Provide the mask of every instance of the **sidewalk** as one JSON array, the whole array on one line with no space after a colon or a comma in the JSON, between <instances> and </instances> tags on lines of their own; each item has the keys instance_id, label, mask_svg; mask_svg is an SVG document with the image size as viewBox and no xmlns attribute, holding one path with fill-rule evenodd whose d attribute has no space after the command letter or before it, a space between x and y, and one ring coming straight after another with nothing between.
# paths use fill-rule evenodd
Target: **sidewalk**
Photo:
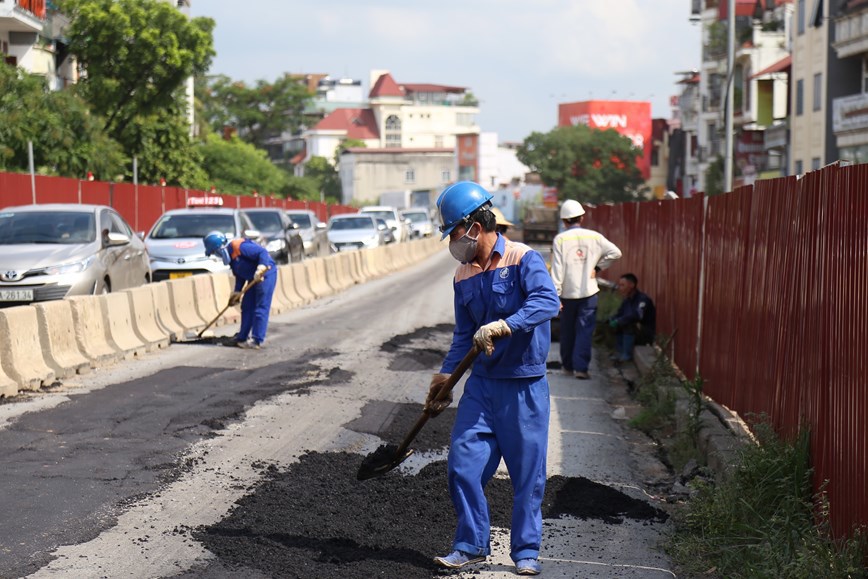
<instances>
[{"instance_id":1,"label":"sidewalk","mask_svg":"<svg viewBox=\"0 0 868 579\"><path fill-rule=\"evenodd\" d=\"M655 579L675 576L661 545L670 529L671 522L660 522L662 512L650 514L664 505L645 492L646 483L665 478L668 474L664 466L655 458L655 444L643 434L629 427L617 409L624 408L627 416L634 414L635 402L630 399L626 385L618 370L602 361L607 352L595 350L589 380L580 380L564 374L556 367L548 373L551 397L551 413L548 464L549 490L563 486L573 497L559 505L544 505L544 533L541 560L543 567L542 578L630 578ZM509 554L509 532L503 529L492 529L492 554L487 563L472 566L458 576L462 577L503 578L516 576ZM554 343L549 358L551 366L559 366L558 344ZM557 518L551 516L552 511L575 513ZM503 464L497 476L507 476ZM566 482L559 477L571 477Z\"/></svg>"}]
</instances>

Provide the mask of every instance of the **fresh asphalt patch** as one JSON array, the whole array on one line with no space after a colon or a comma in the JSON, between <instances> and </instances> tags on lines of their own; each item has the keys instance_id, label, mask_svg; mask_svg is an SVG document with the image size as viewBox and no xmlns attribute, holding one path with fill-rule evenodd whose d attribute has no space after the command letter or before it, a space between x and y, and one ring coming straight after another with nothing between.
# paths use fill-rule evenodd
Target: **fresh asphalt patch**
<instances>
[{"instance_id":1,"label":"fresh asphalt patch","mask_svg":"<svg viewBox=\"0 0 868 579\"><path fill-rule=\"evenodd\" d=\"M397 335L381 345L381 352L392 354L393 358L388 368L394 371L419 371L430 370L439 368L447 353L447 349L451 342L454 324L443 323L433 326L419 328L409 333Z\"/></svg>"},{"instance_id":2,"label":"fresh asphalt patch","mask_svg":"<svg viewBox=\"0 0 868 579\"><path fill-rule=\"evenodd\" d=\"M427 578L441 574L431 558L449 552L456 522L448 491L445 461L432 462L410 477L396 471L361 483L354 478L361 459L358 453L308 453L301 456L299 462L283 470L271 466L252 493L239 500L228 516L215 525L186 530L216 556L216 560L204 567L189 571L184 577L208 577L256 574L275 577L316 577L320 579L343 579L360 577ZM585 479L556 476L548 480L543 509L544 518L578 517L615 525L627 519L656 523L666 521L666 513L609 487ZM513 491L509 479L493 478L486 487L492 527L510 527Z\"/></svg>"},{"instance_id":3,"label":"fresh asphalt patch","mask_svg":"<svg viewBox=\"0 0 868 579\"><path fill-rule=\"evenodd\" d=\"M398 444L405 438L421 415L424 405L412 403L396 403L375 400L367 403L362 409L360 417L344 425L348 429L356 432L376 435L388 442ZM443 449L449 445L456 412L454 405L445 410L438 416L429 420L415 438L410 447L423 452Z\"/></svg>"}]
</instances>

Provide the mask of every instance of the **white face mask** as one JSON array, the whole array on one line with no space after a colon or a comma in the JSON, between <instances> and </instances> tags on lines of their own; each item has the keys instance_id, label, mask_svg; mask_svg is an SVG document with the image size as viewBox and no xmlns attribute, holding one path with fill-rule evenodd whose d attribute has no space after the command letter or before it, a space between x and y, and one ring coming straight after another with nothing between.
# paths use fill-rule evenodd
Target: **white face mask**
<instances>
[{"instance_id":1,"label":"white face mask","mask_svg":"<svg viewBox=\"0 0 868 579\"><path fill-rule=\"evenodd\" d=\"M473 226L460 238L449 243L449 249L452 256L461 263L470 263L476 256L478 248L478 237L470 237L469 234Z\"/></svg>"}]
</instances>

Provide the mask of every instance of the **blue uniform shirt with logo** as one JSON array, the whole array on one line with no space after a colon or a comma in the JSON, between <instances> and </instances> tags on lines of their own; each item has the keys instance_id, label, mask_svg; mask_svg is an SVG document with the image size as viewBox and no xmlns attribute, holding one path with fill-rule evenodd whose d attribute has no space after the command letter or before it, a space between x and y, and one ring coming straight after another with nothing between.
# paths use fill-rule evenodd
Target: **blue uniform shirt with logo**
<instances>
[{"instance_id":1,"label":"blue uniform shirt with logo","mask_svg":"<svg viewBox=\"0 0 868 579\"><path fill-rule=\"evenodd\" d=\"M240 291L246 281L252 280L258 265L264 265L272 268L266 275L275 275L275 263L266 249L255 242L245 239L234 239L229 243L230 265L231 269L236 279L235 291Z\"/></svg>"},{"instance_id":2,"label":"blue uniform shirt with logo","mask_svg":"<svg viewBox=\"0 0 868 579\"><path fill-rule=\"evenodd\" d=\"M491 356L481 355L474 361L473 372L476 376L491 378L520 378L544 376L550 344L550 326L547 322L559 314L560 302L550 275L540 254L523 244L510 241L499 234L492 253L493 267L485 271L475 263L463 263L457 268L454 280L454 306L456 322L452 345L441 368L441 373L451 373L472 346L472 338L477 329L487 323L503 319L511 329L512 335L495 341L495 350Z\"/></svg>"}]
</instances>

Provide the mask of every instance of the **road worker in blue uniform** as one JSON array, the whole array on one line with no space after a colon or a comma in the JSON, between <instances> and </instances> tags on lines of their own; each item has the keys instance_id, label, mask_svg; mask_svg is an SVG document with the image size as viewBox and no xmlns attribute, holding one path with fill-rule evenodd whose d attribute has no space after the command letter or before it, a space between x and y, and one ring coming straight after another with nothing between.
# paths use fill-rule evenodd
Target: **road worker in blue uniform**
<instances>
[{"instance_id":1,"label":"road worker in blue uniform","mask_svg":"<svg viewBox=\"0 0 868 579\"><path fill-rule=\"evenodd\" d=\"M448 485L458 521L451 554L435 558L436 564L452 569L483 561L490 553L490 520L484 489L503 457L514 487L514 500L511 530L511 555L519 575L537 575L541 569L538 559L542 534L541 506L546 479L546 460L550 406L545 364L550 347L550 320L558 313L560 302L542 256L528 247L506 239L495 231L496 220L491 208L492 195L476 183L464 181L448 186L437 200L442 222L443 238L450 237L449 250L459 263L453 282L456 325L451 346L439 372L432 379L425 408L435 417L452 401L433 401L441 386L474 344L480 349L458 406L448 459Z\"/></svg>"},{"instance_id":2,"label":"road worker in blue uniform","mask_svg":"<svg viewBox=\"0 0 868 579\"><path fill-rule=\"evenodd\" d=\"M235 345L242 348L259 349L265 340L273 295L276 285L277 274L276 265L266 249L253 241L241 238L229 241L225 235L216 231L208 234L204 239L206 256L220 255L224 264L229 265L235 277L235 286L229 301L230 306L241 302L241 322L239 331L234 338ZM242 294L245 283L254 283L249 289Z\"/></svg>"}]
</instances>

